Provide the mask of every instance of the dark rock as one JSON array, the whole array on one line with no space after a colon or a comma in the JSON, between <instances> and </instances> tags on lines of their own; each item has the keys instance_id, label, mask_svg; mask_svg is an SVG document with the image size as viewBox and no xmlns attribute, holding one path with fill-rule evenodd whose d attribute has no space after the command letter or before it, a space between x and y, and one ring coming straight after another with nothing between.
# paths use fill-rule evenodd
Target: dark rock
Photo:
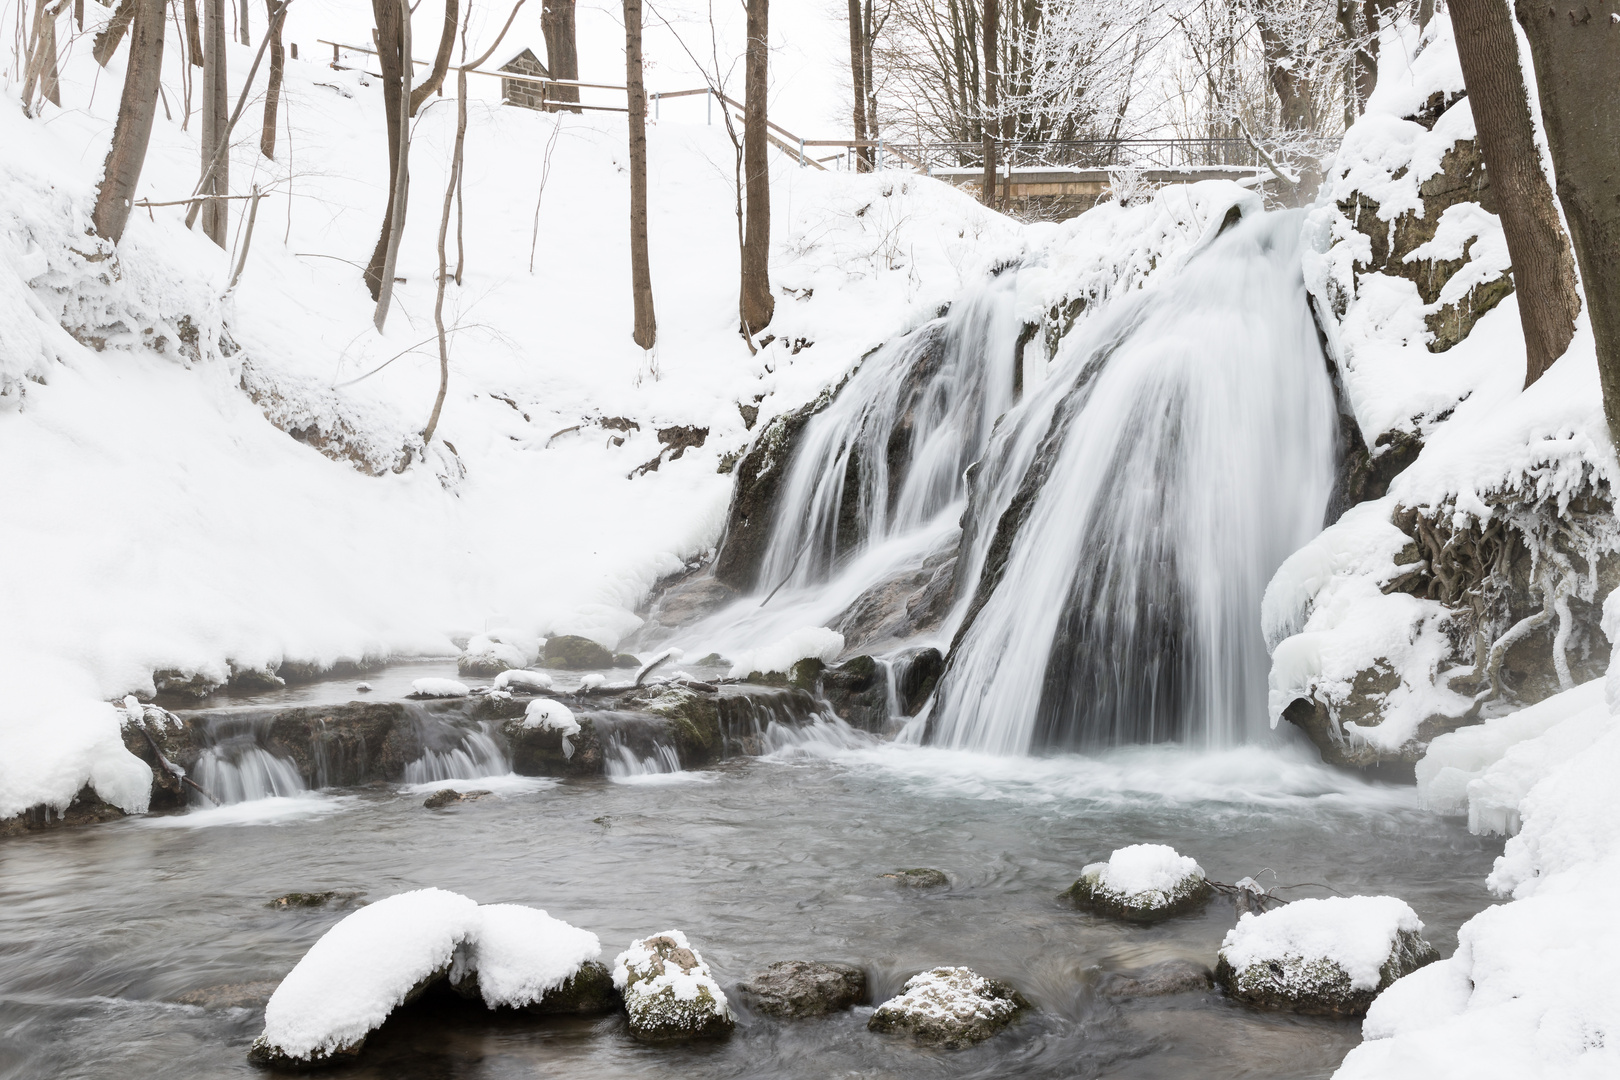
<instances>
[{"instance_id":1,"label":"dark rock","mask_svg":"<svg viewBox=\"0 0 1620 1080\"><path fill-rule=\"evenodd\" d=\"M612 667L622 669L638 669L641 665L641 660L635 655L628 653L619 653L612 656Z\"/></svg>"},{"instance_id":2,"label":"dark rock","mask_svg":"<svg viewBox=\"0 0 1620 1080\"><path fill-rule=\"evenodd\" d=\"M60 812L48 806L41 805L30 808L18 815L0 820L0 837L15 836L62 827L100 823L124 817L124 812L97 797L91 785L86 784L74 797L66 809Z\"/></svg>"},{"instance_id":3,"label":"dark rock","mask_svg":"<svg viewBox=\"0 0 1620 1080\"><path fill-rule=\"evenodd\" d=\"M604 760L600 738L593 719L588 716L576 716L582 731L567 738L568 750L564 750L564 735L554 728L526 727L521 719L508 720L500 729L509 744L513 771L523 776L598 776L604 773Z\"/></svg>"},{"instance_id":4,"label":"dark rock","mask_svg":"<svg viewBox=\"0 0 1620 1080\"><path fill-rule=\"evenodd\" d=\"M1213 986L1213 974L1207 966L1188 960L1169 960L1137 971L1114 973L1105 976L1098 989L1105 996L1118 999L1163 996L1206 991Z\"/></svg>"},{"instance_id":5,"label":"dark rock","mask_svg":"<svg viewBox=\"0 0 1620 1080\"><path fill-rule=\"evenodd\" d=\"M199 673L190 673L174 669L153 671L153 682L157 695L164 697L194 700L200 700L209 696L220 687L219 683Z\"/></svg>"},{"instance_id":6,"label":"dark rock","mask_svg":"<svg viewBox=\"0 0 1620 1080\"><path fill-rule=\"evenodd\" d=\"M1364 1017L1374 998L1400 978L1440 959L1438 951L1415 932L1399 930L1389 958L1379 969L1379 982L1371 989L1354 987L1348 974L1334 961L1321 957L1306 958L1291 956L1234 969L1223 951L1218 958L1213 978L1234 998L1256 1007L1343 1018Z\"/></svg>"},{"instance_id":7,"label":"dark rock","mask_svg":"<svg viewBox=\"0 0 1620 1080\"><path fill-rule=\"evenodd\" d=\"M890 658L900 713L908 717L917 715L932 694L944 669L944 657L936 647L921 647L906 650Z\"/></svg>"},{"instance_id":8,"label":"dark rock","mask_svg":"<svg viewBox=\"0 0 1620 1080\"><path fill-rule=\"evenodd\" d=\"M445 788L430 794L422 805L428 809L439 809L457 803L465 801L473 801L490 793L486 791L471 791L463 793L454 789Z\"/></svg>"},{"instance_id":9,"label":"dark rock","mask_svg":"<svg viewBox=\"0 0 1620 1080\"><path fill-rule=\"evenodd\" d=\"M931 868L913 868L880 875L906 888L935 888L947 886L949 882L948 876L939 870Z\"/></svg>"},{"instance_id":10,"label":"dark rock","mask_svg":"<svg viewBox=\"0 0 1620 1080\"><path fill-rule=\"evenodd\" d=\"M706 565L691 568L658 584L640 614L645 622L624 643L631 648L644 648L667 637L669 631L689 624L718 610L736 598L736 591L715 578Z\"/></svg>"},{"instance_id":11,"label":"dark rock","mask_svg":"<svg viewBox=\"0 0 1620 1080\"><path fill-rule=\"evenodd\" d=\"M622 996L614 985L611 973L605 965L595 961L586 961L577 971L558 986L542 994L539 1000L523 1007L524 1011L540 1015L592 1015L614 1011L623 1004ZM477 970L469 970L460 979L451 982L450 987L457 995L470 1000L483 1000Z\"/></svg>"},{"instance_id":12,"label":"dark rock","mask_svg":"<svg viewBox=\"0 0 1620 1080\"><path fill-rule=\"evenodd\" d=\"M267 906L278 909L290 909L322 907L327 905L340 906L357 903L366 893L358 890L327 890L315 892L293 892L279 896L270 901Z\"/></svg>"},{"instance_id":13,"label":"dark rock","mask_svg":"<svg viewBox=\"0 0 1620 1080\"><path fill-rule=\"evenodd\" d=\"M849 964L799 961L781 961L739 983L739 988L755 1009L766 1014L789 1019L820 1016L847 1009L867 1002L867 978L863 969Z\"/></svg>"},{"instance_id":14,"label":"dark rock","mask_svg":"<svg viewBox=\"0 0 1620 1080\"><path fill-rule=\"evenodd\" d=\"M682 686L663 684L642 687L632 691L622 699L621 704L634 707L666 721L668 726L668 741L675 746L683 768L697 767L717 761L725 755L717 697Z\"/></svg>"},{"instance_id":15,"label":"dark rock","mask_svg":"<svg viewBox=\"0 0 1620 1080\"><path fill-rule=\"evenodd\" d=\"M1154 923L1202 909L1213 897L1214 889L1201 874L1189 875L1168 893L1153 892L1124 895L1107 888L1093 871L1096 866L1106 869L1107 862L1085 868L1086 872L1063 894L1076 908L1123 921L1139 923Z\"/></svg>"},{"instance_id":16,"label":"dark rock","mask_svg":"<svg viewBox=\"0 0 1620 1080\"><path fill-rule=\"evenodd\" d=\"M727 753L760 754L768 752L763 737L772 723L790 727L799 727L813 723L822 716L824 707L809 691L791 686L778 687L743 684L723 687L717 697L720 726Z\"/></svg>"},{"instance_id":17,"label":"dark rock","mask_svg":"<svg viewBox=\"0 0 1620 1080\"><path fill-rule=\"evenodd\" d=\"M937 627L948 613L955 598L957 555L955 544L931 555L917 568L903 571L872 586L829 622L828 626L843 635L849 648L874 647L905 639Z\"/></svg>"},{"instance_id":18,"label":"dark rock","mask_svg":"<svg viewBox=\"0 0 1620 1080\"><path fill-rule=\"evenodd\" d=\"M286 682L274 670L267 666L262 668L240 668L232 661L228 683L230 689L242 692L264 692L285 688Z\"/></svg>"},{"instance_id":19,"label":"dark rock","mask_svg":"<svg viewBox=\"0 0 1620 1080\"><path fill-rule=\"evenodd\" d=\"M613 666L614 654L588 638L571 635L549 638L546 643L541 667L569 670L607 669Z\"/></svg>"},{"instance_id":20,"label":"dark rock","mask_svg":"<svg viewBox=\"0 0 1620 1080\"><path fill-rule=\"evenodd\" d=\"M626 983L624 997L630 1029L633 1036L644 1041L665 1042L728 1037L735 1026L735 1019L698 952L686 944L682 935L657 935L633 942L625 957ZM659 978L671 967L696 979L699 985L694 997L677 997L674 987L667 985L654 994L636 991L637 984Z\"/></svg>"},{"instance_id":21,"label":"dark rock","mask_svg":"<svg viewBox=\"0 0 1620 1080\"><path fill-rule=\"evenodd\" d=\"M874 733L882 733L888 725L890 714L888 674L884 666L870 656L854 657L822 672L819 681L821 695L830 705L834 713L854 728Z\"/></svg>"}]
</instances>

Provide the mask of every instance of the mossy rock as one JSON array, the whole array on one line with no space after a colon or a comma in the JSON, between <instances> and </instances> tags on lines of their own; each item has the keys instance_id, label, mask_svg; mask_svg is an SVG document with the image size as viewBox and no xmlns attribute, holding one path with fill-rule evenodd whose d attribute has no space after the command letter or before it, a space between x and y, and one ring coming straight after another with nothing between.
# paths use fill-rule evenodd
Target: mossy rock
<instances>
[{"instance_id":1,"label":"mossy rock","mask_svg":"<svg viewBox=\"0 0 1620 1080\"><path fill-rule=\"evenodd\" d=\"M642 661L636 656L629 653L613 654L611 667L622 669L637 669L641 667Z\"/></svg>"},{"instance_id":2,"label":"mossy rock","mask_svg":"<svg viewBox=\"0 0 1620 1080\"><path fill-rule=\"evenodd\" d=\"M1214 895L1214 889L1202 875L1188 875L1168 891L1153 890L1141 893L1125 894L1108 888L1101 880L1108 863L1099 863L1085 868L1080 878L1063 894L1075 907L1100 915L1130 922L1153 923L1202 909Z\"/></svg>"},{"instance_id":3,"label":"mossy rock","mask_svg":"<svg viewBox=\"0 0 1620 1080\"><path fill-rule=\"evenodd\" d=\"M527 727L521 718L508 720L502 724L501 731L509 745L513 771L522 776L598 776L604 773L604 761L600 738L593 719L588 716L576 716L581 732L567 737L566 749L562 733L555 728Z\"/></svg>"},{"instance_id":4,"label":"mossy rock","mask_svg":"<svg viewBox=\"0 0 1620 1080\"><path fill-rule=\"evenodd\" d=\"M1030 1005L1012 987L963 967L940 967L920 974L907 981L903 993L879 1005L868 1021L869 1031L907 1035L917 1043L959 1050L997 1034Z\"/></svg>"},{"instance_id":5,"label":"mossy rock","mask_svg":"<svg viewBox=\"0 0 1620 1080\"><path fill-rule=\"evenodd\" d=\"M559 986L545 993L540 1001L527 1007L528 1011L545 1015L591 1015L614 1011L622 1006L622 996L614 985L610 970L600 962L589 961Z\"/></svg>"},{"instance_id":6,"label":"mossy rock","mask_svg":"<svg viewBox=\"0 0 1620 1080\"><path fill-rule=\"evenodd\" d=\"M623 703L640 709L666 721L682 765L689 768L713 762L724 756L724 743L721 729L719 706L715 695L702 693L683 686L660 685L641 688L626 696Z\"/></svg>"},{"instance_id":7,"label":"mossy rock","mask_svg":"<svg viewBox=\"0 0 1620 1080\"><path fill-rule=\"evenodd\" d=\"M590 639L574 635L562 635L547 640L540 666L553 669L574 670L608 669L614 667L614 654Z\"/></svg>"},{"instance_id":8,"label":"mossy rock","mask_svg":"<svg viewBox=\"0 0 1620 1080\"><path fill-rule=\"evenodd\" d=\"M903 887L921 889L945 887L949 885L949 878L944 872L933 868L911 868L881 875L886 879L892 880Z\"/></svg>"},{"instance_id":9,"label":"mossy rock","mask_svg":"<svg viewBox=\"0 0 1620 1080\"><path fill-rule=\"evenodd\" d=\"M1350 975L1330 958L1289 956L1251 964L1235 970L1223 951L1216 962L1215 979L1231 996L1255 1007L1342 1018L1364 1017L1374 998L1398 979L1440 959L1438 951L1415 931L1399 930L1388 960L1380 967L1378 984L1371 988L1353 986Z\"/></svg>"}]
</instances>

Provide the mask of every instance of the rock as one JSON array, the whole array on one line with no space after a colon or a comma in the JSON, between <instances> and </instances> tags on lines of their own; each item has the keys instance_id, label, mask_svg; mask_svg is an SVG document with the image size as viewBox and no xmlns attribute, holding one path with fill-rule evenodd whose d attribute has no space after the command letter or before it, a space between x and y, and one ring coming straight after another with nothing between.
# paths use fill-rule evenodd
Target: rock
<instances>
[{"instance_id":1,"label":"rock","mask_svg":"<svg viewBox=\"0 0 1620 1080\"><path fill-rule=\"evenodd\" d=\"M900 571L870 587L827 624L844 636L848 647L878 648L913 637L921 632L936 628L949 612L956 593L957 545L953 544L930 555L920 566Z\"/></svg>"},{"instance_id":2,"label":"rock","mask_svg":"<svg viewBox=\"0 0 1620 1080\"><path fill-rule=\"evenodd\" d=\"M680 930L673 930L632 942L629 948L616 958L612 981L623 995L631 1033L644 1041L676 1041L728 1037L736 1023L725 996L704 961Z\"/></svg>"},{"instance_id":3,"label":"rock","mask_svg":"<svg viewBox=\"0 0 1620 1080\"><path fill-rule=\"evenodd\" d=\"M336 905L356 902L366 894L361 890L327 890L318 892L293 892L279 896L271 900L267 906L278 909L314 908L331 904Z\"/></svg>"},{"instance_id":4,"label":"rock","mask_svg":"<svg viewBox=\"0 0 1620 1080\"><path fill-rule=\"evenodd\" d=\"M984 977L965 967L938 967L908 979L902 994L879 1005L867 1024L873 1032L906 1034L919 1043L959 1049L991 1037L1010 1023L1029 1004L1007 985Z\"/></svg>"},{"instance_id":5,"label":"rock","mask_svg":"<svg viewBox=\"0 0 1620 1080\"><path fill-rule=\"evenodd\" d=\"M704 693L679 685L661 684L645 686L632 691L622 699L621 704L634 707L667 721L668 732L667 741L674 745L683 768L699 767L721 759L724 755L724 746L717 695Z\"/></svg>"},{"instance_id":6,"label":"rock","mask_svg":"<svg viewBox=\"0 0 1620 1080\"><path fill-rule=\"evenodd\" d=\"M508 720L501 725L501 732L508 742L514 773L526 776L600 776L605 769L600 737L593 718L581 715L576 718L580 729L577 734L567 735L559 728L540 726L527 726L522 718Z\"/></svg>"},{"instance_id":7,"label":"rock","mask_svg":"<svg viewBox=\"0 0 1620 1080\"><path fill-rule=\"evenodd\" d=\"M780 961L740 982L739 988L757 1011L782 1018L793 1019L826 1015L862 1004L867 1000L867 978L863 969L843 963Z\"/></svg>"},{"instance_id":8,"label":"rock","mask_svg":"<svg viewBox=\"0 0 1620 1080\"><path fill-rule=\"evenodd\" d=\"M916 716L932 695L945 666L944 657L936 647L910 648L890 658L900 712L904 717Z\"/></svg>"},{"instance_id":9,"label":"rock","mask_svg":"<svg viewBox=\"0 0 1620 1080\"><path fill-rule=\"evenodd\" d=\"M822 671L819 681L820 694L829 704L836 715L855 728L873 733L883 733L889 721L889 702L888 673L883 665L870 656L861 655Z\"/></svg>"},{"instance_id":10,"label":"rock","mask_svg":"<svg viewBox=\"0 0 1620 1080\"><path fill-rule=\"evenodd\" d=\"M478 790L463 793L454 789L445 788L430 794L422 805L428 809L438 809L456 803L466 801L474 801L490 793L488 791Z\"/></svg>"},{"instance_id":11,"label":"rock","mask_svg":"<svg viewBox=\"0 0 1620 1080\"><path fill-rule=\"evenodd\" d=\"M942 871L931 868L913 868L880 875L884 878L892 880L905 888L935 888L948 886L949 882L947 875Z\"/></svg>"},{"instance_id":12,"label":"rock","mask_svg":"<svg viewBox=\"0 0 1620 1080\"><path fill-rule=\"evenodd\" d=\"M1154 922L1199 909L1213 896L1213 890L1197 863L1167 846L1142 844L1115 850L1108 861L1091 864L1084 868L1080 877L1065 895L1077 907L1097 914L1134 922Z\"/></svg>"},{"instance_id":13,"label":"rock","mask_svg":"<svg viewBox=\"0 0 1620 1080\"><path fill-rule=\"evenodd\" d=\"M641 665L641 660L635 655L628 653L619 653L612 656L612 667L622 669L639 669Z\"/></svg>"},{"instance_id":14,"label":"rock","mask_svg":"<svg viewBox=\"0 0 1620 1080\"><path fill-rule=\"evenodd\" d=\"M588 961L561 985L545 993L539 1002L526 1006L529 1011L545 1015L590 1015L613 1011L621 1006L622 998L614 983L611 971L599 961Z\"/></svg>"},{"instance_id":15,"label":"rock","mask_svg":"<svg viewBox=\"0 0 1620 1080\"><path fill-rule=\"evenodd\" d=\"M273 980L243 983L217 985L185 992L172 999L177 1003L200 1007L207 1010L263 1007L279 984Z\"/></svg>"},{"instance_id":16,"label":"rock","mask_svg":"<svg viewBox=\"0 0 1620 1080\"><path fill-rule=\"evenodd\" d=\"M269 665L259 668L240 668L232 661L229 665L230 673L227 685L233 690L243 692L265 692L285 688L286 682Z\"/></svg>"},{"instance_id":17,"label":"rock","mask_svg":"<svg viewBox=\"0 0 1620 1080\"><path fill-rule=\"evenodd\" d=\"M1362 1017L1377 994L1402 977L1440 958L1436 949L1421 937L1423 926L1411 908L1397 898L1360 896L1300 900L1259 915L1245 914L1223 940L1214 976L1231 996L1255 1006L1337 1017Z\"/></svg>"},{"instance_id":18,"label":"rock","mask_svg":"<svg viewBox=\"0 0 1620 1080\"><path fill-rule=\"evenodd\" d=\"M1184 993L1206 991L1213 986L1213 974L1207 966L1188 960L1180 959L1162 962L1136 971L1106 974L1098 988L1104 996L1117 999L1144 997L1167 996Z\"/></svg>"},{"instance_id":19,"label":"rock","mask_svg":"<svg viewBox=\"0 0 1620 1080\"><path fill-rule=\"evenodd\" d=\"M200 673L194 673L173 669L153 671L152 678L156 694L160 696L196 700L202 700L210 695L222 685L218 680Z\"/></svg>"},{"instance_id":20,"label":"rock","mask_svg":"<svg viewBox=\"0 0 1620 1080\"><path fill-rule=\"evenodd\" d=\"M580 636L566 635L547 639L541 666L554 669L573 670L606 669L614 666L614 654L594 641Z\"/></svg>"},{"instance_id":21,"label":"rock","mask_svg":"<svg viewBox=\"0 0 1620 1080\"><path fill-rule=\"evenodd\" d=\"M100 823L124 817L123 811L107 803L96 795L91 785L86 784L74 797L66 809L60 810L44 805L34 806L15 816L0 820L0 838L61 827Z\"/></svg>"}]
</instances>

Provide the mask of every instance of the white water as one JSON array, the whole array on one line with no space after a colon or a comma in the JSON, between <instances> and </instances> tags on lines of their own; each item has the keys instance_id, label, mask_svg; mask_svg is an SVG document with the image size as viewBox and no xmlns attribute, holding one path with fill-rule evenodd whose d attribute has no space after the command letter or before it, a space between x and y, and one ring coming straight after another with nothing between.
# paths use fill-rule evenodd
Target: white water
<instances>
[{"instance_id":1,"label":"white water","mask_svg":"<svg viewBox=\"0 0 1620 1080\"><path fill-rule=\"evenodd\" d=\"M475 779L509 774L512 770L509 758L486 728L460 732L460 744L446 749L427 749L421 757L405 766L404 783L412 785L459 779Z\"/></svg>"},{"instance_id":2,"label":"white water","mask_svg":"<svg viewBox=\"0 0 1620 1080\"><path fill-rule=\"evenodd\" d=\"M257 746L238 747L233 755L228 749L216 747L204 751L195 764L196 781L220 806L276 797L288 797L305 792L307 788L295 765Z\"/></svg>"},{"instance_id":3,"label":"white water","mask_svg":"<svg viewBox=\"0 0 1620 1080\"><path fill-rule=\"evenodd\" d=\"M1259 628L1260 597L1276 566L1318 530L1332 481L1336 416L1330 384L1299 270L1297 213L1246 218L1169 279L1121 303L1066 341L1054 377L1002 424L987 456L970 565L980 567L995 526L1031 467L1047 469L996 587L955 648L935 705L934 743L1009 755L1049 748L1094 748L1173 739L1214 747L1235 745L1264 721L1267 656ZM1060 438L1042 450L1050 430Z\"/></svg>"}]
</instances>

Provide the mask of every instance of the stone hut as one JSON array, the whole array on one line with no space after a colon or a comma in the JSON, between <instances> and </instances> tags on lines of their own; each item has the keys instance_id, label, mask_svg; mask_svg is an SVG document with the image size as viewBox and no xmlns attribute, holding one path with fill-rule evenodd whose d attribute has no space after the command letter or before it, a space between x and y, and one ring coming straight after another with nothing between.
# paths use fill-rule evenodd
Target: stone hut
<instances>
[{"instance_id":1,"label":"stone hut","mask_svg":"<svg viewBox=\"0 0 1620 1080\"><path fill-rule=\"evenodd\" d=\"M531 109L542 110L546 108L544 89L539 83L502 78L503 101L508 104ZM537 78L549 78L549 73L530 48L524 47L504 63L497 70Z\"/></svg>"}]
</instances>

